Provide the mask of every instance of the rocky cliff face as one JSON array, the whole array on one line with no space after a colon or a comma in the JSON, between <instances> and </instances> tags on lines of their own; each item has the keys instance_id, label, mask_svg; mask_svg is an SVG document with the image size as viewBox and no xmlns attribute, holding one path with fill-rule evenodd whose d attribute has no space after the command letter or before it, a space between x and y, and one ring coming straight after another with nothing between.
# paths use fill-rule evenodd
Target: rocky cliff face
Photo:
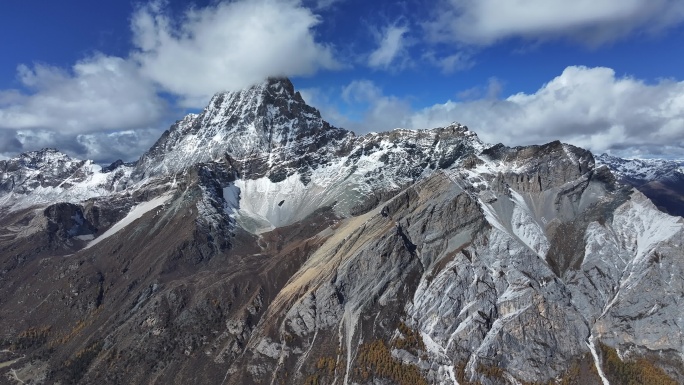
<instances>
[{"instance_id":1,"label":"rocky cliff face","mask_svg":"<svg viewBox=\"0 0 684 385\"><path fill-rule=\"evenodd\" d=\"M558 142L518 148L486 145L462 124L421 131L398 130L359 137L325 123L316 110L306 105L287 79L271 79L246 91L217 95L202 113L177 122L135 165L118 164L103 170L52 152L56 169L15 159L2 163L3 180L25 181L4 189L0 239L0 315L3 382L32 383L399 384L628 383L679 383L683 381L684 328L680 301L684 296L684 220L661 213L647 197L629 187L605 167L597 167L591 152ZM61 188L59 195L46 195L45 188ZM51 175L47 183L36 174Z\"/></svg>"}]
</instances>

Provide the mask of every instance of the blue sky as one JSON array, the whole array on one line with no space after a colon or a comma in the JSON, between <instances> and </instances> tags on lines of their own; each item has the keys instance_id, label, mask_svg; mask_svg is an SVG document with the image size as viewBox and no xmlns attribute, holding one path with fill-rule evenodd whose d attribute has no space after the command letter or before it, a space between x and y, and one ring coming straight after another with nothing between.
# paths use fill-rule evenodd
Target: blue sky
<instances>
[{"instance_id":1,"label":"blue sky","mask_svg":"<svg viewBox=\"0 0 684 385\"><path fill-rule=\"evenodd\" d=\"M107 162L117 159L134 160L153 143L168 126L188 112L201 109L215 92L241 89L272 75L289 76L308 102L320 109L324 117L335 125L363 133L400 127L416 129L438 127L456 120L467 125L487 142L521 145L559 140L619 156L684 158L684 3L680 0L425 0L391 1L334 0L138 1L100 1L66 0L59 2L27 0L0 2L0 32L4 51L0 58L0 159L50 145L77 157Z\"/></svg>"}]
</instances>

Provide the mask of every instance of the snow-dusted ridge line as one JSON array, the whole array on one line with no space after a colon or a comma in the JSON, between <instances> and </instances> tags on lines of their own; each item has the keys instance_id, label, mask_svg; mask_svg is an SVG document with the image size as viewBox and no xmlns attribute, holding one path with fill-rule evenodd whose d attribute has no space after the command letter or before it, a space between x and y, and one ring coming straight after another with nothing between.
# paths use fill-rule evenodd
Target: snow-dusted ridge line
<instances>
[{"instance_id":1,"label":"snow-dusted ridge line","mask_svg":"<svg viewBox=\"0 0 684 385\"><path fill-rule=\"evenodd\" d=\"M77 204L93 198L98 198L126 188L133 168L128 166L121 166L116 171L104 172L103 167L90 160L83 161L69 158L66 154L60 153L55 150L44 150L40 152L35 152L23 154L9 160L17 170L4 173L0 170L0 184L7 184L9 180L14 184L9 191L5 190L5 194L0 196L0 206L7 208L10 212L33 206L62 202Z\"/></svg>"},{"instance_id":2,"label":"snow-dusted ridge line","mask_svg":"<svg viewBox=\"0 0 684 385\"><path fill-rule=\"evenodd\" d=\"M646 181L653 181L671 177L677 174L684 177L684 160L652 159L625 159L604 154L595 156L597 168L600 165L605 165L614 172L617 176Z\"/></svg>"}]
</instances>

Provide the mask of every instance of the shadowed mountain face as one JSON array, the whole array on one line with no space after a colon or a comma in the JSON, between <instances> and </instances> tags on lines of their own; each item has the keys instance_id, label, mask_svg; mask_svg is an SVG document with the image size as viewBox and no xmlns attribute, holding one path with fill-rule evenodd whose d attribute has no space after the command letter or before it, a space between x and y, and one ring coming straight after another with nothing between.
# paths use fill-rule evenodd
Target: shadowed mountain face
<instances>
[{"instance_id":1,"label":"shadowed mountain face","mask_svg":"<svg viewBox=\"0 0 684 385\"><path fill-rule=\"evenodd\" d=\"M680 161L654 160L627 160L603 154L596 158L600 163L605 165L613 171L623 183L633 186L647 196L659 209L672 215L684 216L684 162Z\"/></svg>"},{"instance_id":2,"label":"shadowed mountain face","mask_svg":"<svg viewBox=\"0 0 684 385\"><path fill-rule=\"evenodd\" d=\"M684 219L663 214L645 195L628 187L606 167L597 168L590 152L558 142L517 148L486 145L462 124L422 131L399 130L361 136L331 126L303 101L287 79L271 79L241 92L217 94L204 111L175 123L135 165L119 162L103 169L87 161L73 160L55 150L30 153L0 163L0 383L63 384L387 384L642 383L679 383L684 382L682 304L684 293Z\"/></svg>"}]
</instances>

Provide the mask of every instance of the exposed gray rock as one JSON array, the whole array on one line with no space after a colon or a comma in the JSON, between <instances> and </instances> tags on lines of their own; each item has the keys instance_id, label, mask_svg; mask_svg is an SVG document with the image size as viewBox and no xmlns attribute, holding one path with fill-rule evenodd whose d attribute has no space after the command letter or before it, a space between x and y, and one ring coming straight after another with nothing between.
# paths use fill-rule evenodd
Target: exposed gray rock
<instances>
[{"instance_id":1,"label":"exposed gray rock","mask_svg":"<svg viewBox=\"0 0 684 385\"><path fill-rule=\"evenodd\" d=\"M621 183L605 166L596 168L590 152L560 142L516 148L486 145L461 124L421 131L399 130L362 136L329 126L285 79L272 79L241 92L217 94L203 112L178 121L136 164L116 163L106 169L48 150L0 162L0 350L12 350L1 373L18 373L34 383L295 384L509 384L566 381L572 383L607 383L616 375L601 356L611 346L624 360L635 360L680 382L684 381L684 326L682 309L684 294L684 220L661 213L645 196Z\"/></svg>"}]
</instances>

